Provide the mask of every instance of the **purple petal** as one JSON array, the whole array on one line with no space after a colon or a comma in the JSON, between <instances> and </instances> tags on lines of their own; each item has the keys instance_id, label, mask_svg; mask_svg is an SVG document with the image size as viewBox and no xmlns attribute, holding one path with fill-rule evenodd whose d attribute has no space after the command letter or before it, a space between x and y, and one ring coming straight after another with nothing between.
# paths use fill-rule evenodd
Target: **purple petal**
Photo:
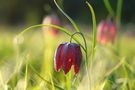
<instances>
[{"instance_id":1,"label":"purple petal","mask_svg":"<svg viewBox=\"0 0 135 90\"><path fill-rule=\"evenodd\" d=\"M75 49L75 59L73 65L74 63L74 74L77 74L79 72L81 63L82 61L82 53L79 45L76 45L74 49Z\"/></svg>"},{"instance_id":2,"label":"purple petal","mask_svg":"<svg viewBox=\"0 0 135 90\"><path fill-rule=\"evenodd\" d=\"M54 62L54 66L56 71L58 72L60 69L62 65L62 58L61 60L62 53L61 55L64 45L65 44L60 44L55 53Z\"/></svg>"},{"instance_id":3,"label":"purple petal","mask_svg":"<svg viewBox=\"0 0 135 90\"><path fill-rule=\"evenodd\" d=\"M64 71L65 74L67 74L71 68L71 67L73 64L73 62L75 58L73 48L71 44L69 43L65 44L64 46L62 59L63 63L62 61L62 67Z\"/></svg>"}]
</instances>

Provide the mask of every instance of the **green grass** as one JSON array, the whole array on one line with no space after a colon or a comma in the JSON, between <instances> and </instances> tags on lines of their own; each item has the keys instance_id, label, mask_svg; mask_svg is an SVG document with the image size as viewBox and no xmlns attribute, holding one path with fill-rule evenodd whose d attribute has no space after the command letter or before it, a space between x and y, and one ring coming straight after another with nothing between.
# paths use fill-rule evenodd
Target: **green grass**
<instances>
[{"instance_id":1,"label":"green grass","mask_svg":"<svg viewBox=\"0 0 135 90\"><path fill-rule=\"evenodd\" d=\"M61 89L70 90L88 90L88 84L89 86L88 80L87 73L86 75L84 60L85 62L85 57L84 57L81 67L80 71L77 76L73 76L73 68L69 74L65 75L62 70L59 72L55 72L53 63L53 59L56 47L62 42L70 41L69 40L70 38L67 34L67 36L63 33L56 38L50 37L46 35L45 38L43 32L40 30L33 31L35 30L26 33L19 39L20 41L19 45L16 43L15 38L15 34L7 31L0 33L0 88L4 90L8 85L9 90L17 89L20 90L63 90ZM135 65L135 37L128 37L124 35L120 34L122 35L119 38L119 43L116 41L114 45L103 46L97 43L95 55L92 65L91 73L89 74L91 78L91 89L94 90L133 90L135 89L135 69L134 71ZM89 57L91 49L92 49L92 39L90 39L91 32L87 31L84 34L88 43L87 42L88 48L88 61L90 61L92 57ZM90 67L88 67L88 70L90 70ZM118 46L117 44L119 44L119 47Z\"/></svg>"}]
</instances>

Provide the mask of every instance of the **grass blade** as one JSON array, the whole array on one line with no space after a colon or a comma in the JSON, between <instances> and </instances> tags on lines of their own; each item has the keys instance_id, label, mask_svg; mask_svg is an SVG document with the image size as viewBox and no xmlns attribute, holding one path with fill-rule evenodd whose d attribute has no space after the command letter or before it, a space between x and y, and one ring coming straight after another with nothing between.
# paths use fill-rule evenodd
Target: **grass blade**
<instances>
[{"instance_id":1,"label":"grass blade","mask_svg":"<svg viewBox=\"0 0 135 90\"><path fill-rule=\"evenodd\" d=\"M25 75L25 81L24 90L27 90L27 84L28 72L28 64L26 60L26 64Z\"/></svg>"},{"instance_id":2,"label":"grass blade","mask_svg":"<svg viewBox=\"0 0 135 90\"><path fill-rule=\"evenodd\" d=\"M56 1L57 0L54 0L54 2L57 7L63 14L71 23L76 30L77 32L81 32L79 28L76 24L72 19L72 18L69 17L59 6Z\"/></svg>"},{"instance_id":3,"label":"grass blade","mask_svg":"<svg viewBox=\"0 0 135 90\"><path fill-rule=\"evenodd\" d=\"M116 14L118 15L116 15L117 25L120 26L121 17L122 9L123 0L118 0L117 5L117 10Z\"/></svg>"},{"instance_id":4,"label":"grass blade","mask_svg":"<svg viewBox=\"0 0 135 90\"><path fill-rule=\"evenodd\" d=\"M96 46L96 37L97 29L96 22L96 18L94 10L90 4L90 3L86 1L86 3L88 6L92 15L93 28L93 41L92 54L93 54L92 57L94 57L94 54Z\"/></svg>"},{"instance_id":5,"label":"grass blade","mask_svg":"<svg viewBox=\"0 0 135 90\"><path fill-rule=\"evenodd\" d=\"M115 13L111 6L109 2L109 0L103 0L104 3L106 8L107 9L111 16L115 17ZM120 0L118 0L118 1L119 1Z\"/></svg>"},{"instance_id":6,"label":"grass blade","mask_svg":"<svg viewBox=\"0 0 135 90\"><path fill-rule=\"evenodd\" d=\"M29 65L30 67L37 76L47 83L51 85L52 85L52 83L44 79L34 68L30 63ZM54 85L55 87L61 90L65 90L59 86L55 84Z\"/></svg>"}]
</instances>

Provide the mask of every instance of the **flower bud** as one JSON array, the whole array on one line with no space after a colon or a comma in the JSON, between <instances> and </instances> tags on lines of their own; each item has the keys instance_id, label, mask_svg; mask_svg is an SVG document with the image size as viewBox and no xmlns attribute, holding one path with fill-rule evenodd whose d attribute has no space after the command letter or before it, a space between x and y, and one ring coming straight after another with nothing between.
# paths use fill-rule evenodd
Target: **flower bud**
<instances>
[{"instance_id":1,"label":"flower bud","mask_svg":"<svg viewBox=\"0 0 135 90\"><path fill-rule=\"evenodd\" d=\"M110 20L103 20L105 21L101 21L98 26L97 29L97 41L102 44L105 45L108 43L111 43L109 42L113 43L115 39L116 35L116 24Z\"/></svg>"},{"instance_id":2,"label":"flower bud","mask_svg":"<svg viewBox=\"0 0 135 90\"><path fill-rule=\"evenodd\" d=\"M71 68L73 64L74 68L74 74L77 74L80 68L81 63L82 59L82 53L80 47L81 46L75 43L69 43L65 42L67 43L63 43L59 45L56 51L54 59L54 66L56 71L58 72L60 69L61 67L63 69L65 74L67 74Z\"/></svg>"},{"instance_id":3,"label":"flower bud","mask_svg":"<svg viewBox=\"0 0 135 90\"><path fill-rule=\"evenodd\" d=\"M55 15L50 15L46 16L43 20L43 24L50 24L60 26L60 22L59 18ZM47 26L43 26L43 31L44 29L46 34L47 33L53 35L53 36L58 35L59 31L57 29Z\"/></svg>"}]
</instances>

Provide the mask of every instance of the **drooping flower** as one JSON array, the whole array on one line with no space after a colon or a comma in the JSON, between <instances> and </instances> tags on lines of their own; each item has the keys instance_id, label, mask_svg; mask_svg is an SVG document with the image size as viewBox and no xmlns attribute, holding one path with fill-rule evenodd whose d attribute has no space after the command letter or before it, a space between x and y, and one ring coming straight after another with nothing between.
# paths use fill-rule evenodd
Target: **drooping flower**
<instances>
[{"instance_id":1,"label":"drooping flower","mask_svg":"<svg viewBox=\"0 0 135 90\"><path fill-rule=\"evenodd\" d=\"M56 51L54 59L54 65L55 69L57 72L60 71L61 67L63 69L65 74L67 74L73 65L74 67L74 74L77 74L79 72L82 59L82 53L80 47L81 46L75 43L71 43L65 42L67 43L63 43L59 45Z\"/></svg>"},{"instance_id":2,"label":"drooping flower","mask_svg":"<svg viewBox=\"0 0 135 90\"><path fill-rule=\"evenodd\" d=\"M61 24L59 19L57 15L53 14L51 15L46 16L43 20L43 24L50 24L60 26ZM43 26L43 29L45 32L46 33L53 35L53 36L58 35L59 31L57 29L47 26Z\"/></svg>"},{"instance_id":3,"label":"drooping flower","mask_svg":"<svg viewBox=\"0 0 135 90\"><path fill-rule=\"evenodd\" d=\"M111 43L109 42L113 43L116 37L116 33L117 29L116 30L116 25L113 21L109 20L104 20L100 22L97 28L97 41L102 44L105 45L108 43Z\"/></svg>"}]
</instances>

